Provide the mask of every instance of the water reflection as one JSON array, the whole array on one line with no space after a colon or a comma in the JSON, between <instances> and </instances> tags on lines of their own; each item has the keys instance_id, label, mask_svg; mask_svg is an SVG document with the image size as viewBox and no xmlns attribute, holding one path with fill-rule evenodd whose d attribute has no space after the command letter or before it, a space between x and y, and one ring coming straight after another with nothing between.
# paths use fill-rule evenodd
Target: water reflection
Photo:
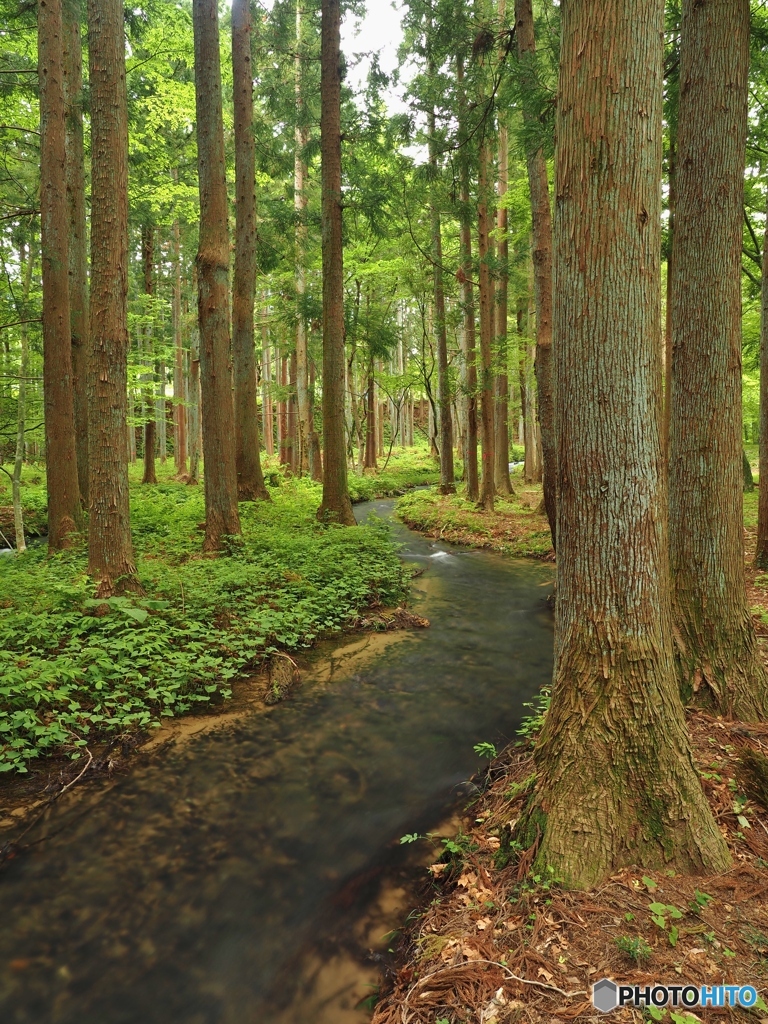
<instances>
[{"instance_id":1,"label":"water reflection","mask_svg":"<svg viewBox=\"0 0 768 1024\"><path fill-rule=\"evenodd\" d=\"M97 793L73 793L42 825L53 837L7 869L0 883L0 1020L12 1024L317 1024L366 1021L366 1012L354 1009L377 970L355 962L409 903L399 835L431 827L456 800L456 787L478 767L472 745L484 739L499 743L513 734L523 706L551 674L551 624L545 601L552 568L434 544L395 524L404 556L426 570L414 583L414 610L432 621L430 630L365 637L321 647L294 698L273 708L246 713L151 757L128 777ZM358 514L390 515L392 501L360 506Z\"/></svg>"}]
</instances>

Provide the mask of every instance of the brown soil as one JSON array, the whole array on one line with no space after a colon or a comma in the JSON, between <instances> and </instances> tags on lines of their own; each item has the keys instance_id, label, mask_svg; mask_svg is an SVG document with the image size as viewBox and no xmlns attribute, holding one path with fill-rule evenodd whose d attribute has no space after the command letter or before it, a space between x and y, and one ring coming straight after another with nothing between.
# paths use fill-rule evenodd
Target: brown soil
<instances>
[{"instance_id":1,"label":"brown soil","mask_svg":"<svg viewBox=\"0 0 768 1024\"><path fill-rule=\"evenodd\" d=\"M464 822L464 843L471 850L459 865L442 859L431 867L432 880L422 913L401 946L400 969L387 979L389 991L377 1007L371 1024L501 1024L607 1020L591 1004L591 984L606 976L621 984L751 984L768 997L768 806L744 795L745 781L738 759L746 747L768 756L768 725L748 726L695 711L688 713L695 763L719 826L733 855L733 869L721 875L697 878L638 869L619 872L590 893L564 891L553 881L529 875L533 849L505 867L497 866L504 833L516 821L526 800L523 784L533 773L532 745L512 745L493 763L486 778L487 786ZM747 565L748 594L763 654L768 662L768 576ZM505 542L470 529L472 522L442 530L437 514L425 532L449 540L503 549ZM768 1010L720 1009L698 1010L707 1019L768 1022ZM650 1018L638 1010L625 1008L612 1013L610 1020L642 1022ZM674 908L681 916L666 915L662 928L649 908L655 902ZM516 530L513 506L504 510L498 531ZM754 529L744 530L747 558L754 549ZM700 1021L702 1016L680 1010L681 1020ZM631 958L633 943L640 959Z\"/></svg>"},{"instance_id":2,"label":"brown soil","mask_svg":"<svg viewBox=\"0 0 768 1024\"><path fill-rule=\"evenodd\" d=\"M533 771L531 746L511 748L495 762L489 774L491 781L464 828L472 849L459 869L441 862L433 866L433 899L409 937L403 965L373 1017L373 1024L432 1024L437 1021L498 1023L520 1021L536 1024L560 1020L606 1020L591 1005L591 983L607 976L620 983L751 984L764 991L768 978L768 809L752 801L741 805L736 777L739 754L745 745L768 754L768 725L748 727L695 712L689 718L697 768L719 825L733 853L733 869L722 875L704 878L683 877L671 872L621 871L592 893L569 892L529 874L530 852L500 870L496 864L503 833L522 811L526 793L509 796ZM665 929L653 922L652 902L676 907L682 918L667 917ZM636 963L619 947L638 939L647 943L647 957ZM707 1011L727 1020L768 1019L768 1012L756 1017L741 1010ZM617 1021L643 1021L637 1010L623 1009L611 1016ZM674 946L670 938L672 925L680 930Z\"/></svg>"}]
</instances>

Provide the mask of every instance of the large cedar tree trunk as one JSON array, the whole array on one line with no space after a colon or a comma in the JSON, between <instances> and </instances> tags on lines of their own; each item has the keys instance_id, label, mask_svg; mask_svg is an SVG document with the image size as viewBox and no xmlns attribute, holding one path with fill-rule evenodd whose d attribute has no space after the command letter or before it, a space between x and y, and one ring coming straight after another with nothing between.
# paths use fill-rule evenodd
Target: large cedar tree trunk
<instances>
[{"instance_id":1,"label":"large cedar tree trunk","mask_svg":"<svg viewBox=\"0 0 768 1024\"><path fill-rule=\"evenodd\" d=\"M91 214L90 349L88 377L89 495L89 572L96 582L98 596L108 596L120 590L140 589L136 577L130 527L127 434L127 369L128 213L127 180L128 145L123 6L121 0L88 0L88 27L92 165Z\"/></svg>"},{"instance_id":2,"label":"large cedar tree trunk","mask_svg":"<svg viewBox=\"0 0 768 1024\"><path fill-rule=\"evenodd\" d=\"M495 382L496 403L495 410L495 486L497 494L506 495L513 493L509 470L509 381L507 367L508 302L509 276L508 212L503 201L508 191L509 177L509 144L506 117L503 111L499 113L498 144L498 188L499 204L497 212L498 259L499 266L496 293L495 312L495 332L498 355L498 371ZM498 0L498 11L501 37L504 38L506 15L506 0ZM505 59L505 48L501 47L500 60Z\"/></svg>"},{"instance_id":3,"label":"large cedar tree trunk","mask_svg":"<svg viewBox=\"0 0 768 1024\"><path fill-rule=\"evenodd\" d=\"M488 194L489 190L488 167L490 158L488 142L484 140L480 143L479 162L478 237L479 267L480 331L481 379L480 393L482 458L481 489L480 503L487 510L493 510L495 490L494 417L494 406L492 352L492 340L495 320L494 311L494 292L489 262L492 254L490 236L491 223L488 207Z\"/></svg>"},{"instance_id":4,"label":"large cedar tree trunk","mask_svg":"<svg viewBox=\"0 0 768 1024\"><path fill-rule=\"evenodd\" d=\"M347 481L344 409L345 359L342 227L341 163L341 77L340 54L340 0L322 0L321 59L322 247L323 281L323 386L322 399L324 444L323 493L318 519L346 525L355 525Z\"/></svg>"},{"instance_id":5,"label":"large cedar tree trunk","mask_svg":"<svg viewBox=\"0 0 768 1024\"><path fill-rule=\"evenodd\" d=\"M757 541L755 559L755 567L764 570L768 569L768 218L767 216L763 248L761 303L760 366L760 412L759 435L759 487Z\"/></svg>"},{"instance_id":6,"label":"large cedar tree trunk","mask_svg":"<svg viewBox=\"0 0 768 1024\"><path fill-rule=\"evenodd\" d=\"M88 508L88 438L87 371L89 355L87 234L86 226L81 25L81 0L67 0L63 4L64 83L66 108L66 172L69 224L69 281L70 321L74 391L75 443L81 504Z\"/></svg>"},{"instance_id":7,"label":"large cedar tree trunk","mask_svg":"<svg viewBox=\"0 0 768 1024\"><path fill-rule=\"evenodd\" d=\"M532 215L532 251L536 316L536 357L535 368L538 396L538 410L543 460L542 468L544 501L554 548L556 546L556 510L557 452L555 429L555 405L553 387L552 335L552 225L547 168L542 149L538 148L527 154L527 165ZM523 117L528 122L533 122L536 117L529 90L535 87L535 69L532 65L535 52L534 25L531 0L516 0L516 35L524 85L523 100Z\"/></svg>"},{"instance_id":8,"label":"large cedar tree trunk","mask_svg":"<svg viewBox=\"0 0 768 1024\"><path fill-rule=\"evenodd\" d=\"M226 537L241 534L237 500L237 477L235 453L235 423L231 353L228 279L229 261L228 212L220 69L218 11L216 0L193 0L193 16L200 214L200 234L197 258L198 290L198 315L200 334L200 373L202 392L202 425L206 514L205 551L222 550Z\"/></svg>"},{"instance_id":9,"label":"large cedar tree trunk","mask_svg":"<svg viewBox=\"0 0 768 1024\"><path fill-rule=\"evenodd\" d=\"M295 282L297 302L296 341L296 379L298 422L298 444L297 471L300 476L310 472L312 436L313 428L310 408L308 343L304 304L306 289L306 267L308 234L307 221L308 196L306 191L307 167L304 156L304 150L309 140L309 131L305 123L307 116L303 94L302 51L302 28L303 12L301 2L297 2L296 9L295 101L296 113L294 172L294 204L296 219L295 243L296 250Z\"/></svg>"},{"instance_id":10,"label":"large cedar tree trunk","mask_svg":"<svg viewBox=\"0 0 768 1024\"><path fill-rule=\"evenodd\" d=\"M745 591L742 475L741 264L744 166L747 123L747 84L749 64L749 0L684 0L682 9L680 95L676 181L675 245L671 303L673 356L670 434L670 552L677 661L684 700L692 699L723 714L753 720L768 714L768 678L759 657Z\"/></svg>"},{"instance_id":11,"label":"large cedar tree trunk","mask_svg":"<svg viewBox=\"0 0 768 1024\"><path fill-rule=\"evenodd\" d=\"M433 177L430 201L430 210L432 245L434 320L437 354L439 424L440 436L440 476L439 493L452 495L456 491L454 478L453 439L449 369L448 365L445 296L443 277L441 216L436 193L436 180L439 172L434 108L429 111L429 159ZM434 67L430 64L430 73L434 76Z\"/></svg>"},{"instance_id":12,"label":"large cedar tree trunk","mask_svg":"<svg viewBox=\"0 0 768 1024\"><path fill-rule=\"evenodd\" d=\"M466 371L466 400L467 432L465 474L467 497L470 501L479 501L477 398L476 341L472 254L472 217L470 199L469 157L466 151L468 143L466 132L466 96L464 88L464 67L462 58L458 56L456 62L459 100L460 135L462 142L460 157L460 230L461 264L458 276L461 287L461 299L463 310L463 342Z\"/></svg>"},{"instance_id":13,"label":"large cedar tree trunk","mask_svg":"<svg viewBox=\"0 0 768 1024\"><path fill-rule=\"evenodd\" d=\"M40 91L41 177L40 191L43 301L43 369L48 509L48 547L51 552L67 547L82 523L76 454L68 270L68 232L69 222L66 190L65 127L65 108L63 78L63 29L61 0L40 0L38 8L38 60Z\"/></svg>"},{"instance_id":14,"label":"large cedar tree trunk","mask_svg":"<svg viewBox=\"0 0 768 1024\"><path fill-rule=\"evenodd\" d=\"M568 3L563 9L557 136L554 315L556 398L559 432L558 581L553 692L536 756L539 779L519 834L532 842L541 833L536 868L549 869L573 887L590 887L626 865L693 872L725 870L730 859L696 775L673 667L663 465L660 438L660 220L663 0L607 0L602 4Z\"/></svg>"},{"instance_id":15,"label":"large cedar tree trunk","mask_svg":"<svg viewBox=\"0 0 768 1024\"><path fill-rule=\"evenodd\" d=\"M249 0L232 0L232 44L236 185L236 238L232 304L235 423L238 496L242 500L271 500L264 481L260 459L260 451L254 330L254 312L256 269L255 180L255 144L253 120L253 75L251 65L251 17Z\"/></svg>"}]
</instances>

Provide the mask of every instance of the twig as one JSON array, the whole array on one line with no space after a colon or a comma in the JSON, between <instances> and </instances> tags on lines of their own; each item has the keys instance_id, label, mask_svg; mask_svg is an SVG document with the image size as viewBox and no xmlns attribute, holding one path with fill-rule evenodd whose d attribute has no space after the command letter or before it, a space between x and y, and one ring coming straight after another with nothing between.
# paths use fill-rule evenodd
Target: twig
<instances>
[{"instance_id":1,"label":"twig","mask_svg":"<svg viewBox=\"0 0 768 1024\"><path fill-rule=\"evenodd\" d=\"M90 766L93 760L93 756L89 749L86 747L89 759L87 763L77 777L61 789L59 796L65 792L81 779Z\"/></svg>"},{"instance_id":2,"label":"twig","mask_svg":"<svg viewBox=\"0 0 768 1024\"><path fill-rule=\"evenodd\" d=\"M466 967L472 967L479 964L485 964L496 967L502 971L508 979L527 985L538 987L558 994L568 999L578 996L587 996L587 991L579 990L568 992L556 986L533 980L523 978L513 973L505 966L499 962L482 959L468 961L455 966L441 969L427 976L420 979L413 985L406 995L402 1015L402 1024L408 1024L409 1017L407 1004L411 996L421 985L430 981L436 977Z\"/></svg>"}]
</instances>

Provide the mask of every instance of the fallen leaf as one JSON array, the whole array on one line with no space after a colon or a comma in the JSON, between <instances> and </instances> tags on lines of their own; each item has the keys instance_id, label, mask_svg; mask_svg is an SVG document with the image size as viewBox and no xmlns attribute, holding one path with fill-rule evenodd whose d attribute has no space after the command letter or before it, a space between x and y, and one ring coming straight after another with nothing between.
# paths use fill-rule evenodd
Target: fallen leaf
<instances>
[{"instance_id":1,"label":"fallen leaf","mask_svg":"<svg viewBox=\"0 0 768 1024\"><path fill-rule=\"evenodd\" d=\"M552 981L553 977L551 973L540 967L537 972L540 977L544 977L548 983Z\"/></svg>"}]
</instances>

